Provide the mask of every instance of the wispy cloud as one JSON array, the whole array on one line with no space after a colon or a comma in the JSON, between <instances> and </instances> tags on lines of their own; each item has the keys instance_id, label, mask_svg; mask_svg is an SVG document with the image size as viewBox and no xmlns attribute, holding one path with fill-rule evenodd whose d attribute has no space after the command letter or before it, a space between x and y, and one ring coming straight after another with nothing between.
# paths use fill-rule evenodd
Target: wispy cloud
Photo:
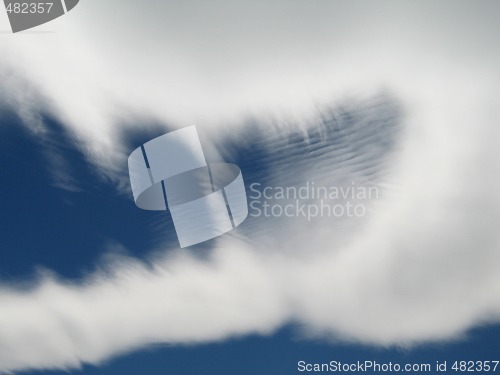
<instances>
[{"instance_id":1,"label":"wispy cloud","mask_svg":"<svg viewBox=\"0 0 500 375\"><path fill-rule=\"evenodd\" d=\"M84 363L97 363L119 353L153 343L189 343L208 342L251 333L269 334L286 323L300 323L306 334L380 345L410 345L415 343L455 338L477 324L496 321L500 318L499 289L499 238L496 225L500 211L499 178L493 173L499 162L493 142L498 132L477 110L467 114L447 106L457 121L438 125L437 121L407 127L388 163L381 158L377 164L387 185L379 201L373 203L368 217L355 223L349 235L330 219L320 219L309 225L303 220L271 223L271 231L260 231L259 226L270 226L266 219L255 220L246 238L228 236L221 238L206 259L199 259L194 252L178 251L154 259L149 266L131 259L117 257L92 276L79 283L71 283L49 277L41 280L30 290L2 287L0 324L1 370L6 371L28 368L72 368ZM315 175L325 181L338 186L338 168L344 176L359 177L364 175L350 159L332 164L332 172ZM310 178L309 166L304 159L302 166L286 158L271 167L269 175L293 168L295 181ZM271 155L283 154L277 136L269 146ZM334 160L326 156L317 160ZM367 142L376 142L372 135ZM473 118L475 127L468 125ZM284 139L290 134L281 132Z\"/></svg>"}]
</instances>

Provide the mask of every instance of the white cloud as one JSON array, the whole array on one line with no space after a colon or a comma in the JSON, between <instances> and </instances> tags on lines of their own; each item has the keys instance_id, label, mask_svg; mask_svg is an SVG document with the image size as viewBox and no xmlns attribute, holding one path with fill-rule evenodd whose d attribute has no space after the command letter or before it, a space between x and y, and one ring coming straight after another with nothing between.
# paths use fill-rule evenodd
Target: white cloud
<instances>
[{"instance_id":1,"label":"white cloud","mask_svg":"<svg viewBox=\"0 0 500 375\"><path fill-rule=\"evenodd\" d=\"M0 371L28 368L71 368L83 362L97 363L118 353L155 342L186 343L211 341L249 333L268 333L291 321L304 325L307 333L383 345L406 344L457 337L475 325L500 320L500 237L497 229L500 218L500 162L495 141L499 139L500 56L494 44L499 34L498 6L490 2L443 2L435 7L417 2L343 3L319 3L314 9L299 2L247 5L164 4L83 2L71 13L50 24L56 34L2 35L0 65L3 86L2 101L35 119L41 108L60 119L81 138L99 166L111 168L124 147L113 138L128 117L154 119L182 126L194 122L208 134L230 127L237 133L241 128L229 124L248 114L308 118L315 103L373 94L384 87L401 99L407 115L396 153L379 168L377 177L386 187L366 220L358 221L345 240L338 240L345 232L323 219L301 231L301 222L273 226L273 234L257 231L259 238L222 237L208 261L198 260L187 252L155 259L153 269L126 259L78 285L46 279L27 292L4 286L0 293ZM347 161L329 173L316 174L308 163L298 165L285 159L273 166L277 182L297 183L311 177L333 184L359 177L359 170ZM287 126L280 130L285 138Z\"/></svg>"}]
</instances>

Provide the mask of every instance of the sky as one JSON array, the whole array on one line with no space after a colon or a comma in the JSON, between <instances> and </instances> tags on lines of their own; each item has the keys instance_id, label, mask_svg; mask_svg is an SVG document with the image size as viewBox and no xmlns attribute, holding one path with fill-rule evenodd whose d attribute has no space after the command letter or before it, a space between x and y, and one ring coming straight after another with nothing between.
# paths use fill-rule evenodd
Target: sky
<instances>
[{"instance_id":1,"label":"sky","mask_svg":"<svg viewBox=\"0 0 500 375\"><path fill-rule=\"evenodd\" d=\"M0 372L39 373L145 373L294 374L299 360L314 362L372 360L411 363L463 360L497 360L500 347L500 235L500 161L496 144L499 137L499 5L486 1L439 1L433 4L414 1L217 2L147 2L82 0L70 13L38 28L17 34L10 33L6 13L0 11L0 174L2 235L0 241ZM345 208L346 199L363 208L363 216L316 217L250 215L237 229L208 242L181 250L169 212L142 211L135 206L129 185L127 157L137 147L156 136L195 124L208 160L235 163L241 168L250 202L260 207L253 188L303 187L306 183L338 188L376 188L377 196L334 199ZM275 196L265 200L272 205L294 203ZM320 204L317 198L307 198L306 204Z\"/></svg>"}]
</instances>

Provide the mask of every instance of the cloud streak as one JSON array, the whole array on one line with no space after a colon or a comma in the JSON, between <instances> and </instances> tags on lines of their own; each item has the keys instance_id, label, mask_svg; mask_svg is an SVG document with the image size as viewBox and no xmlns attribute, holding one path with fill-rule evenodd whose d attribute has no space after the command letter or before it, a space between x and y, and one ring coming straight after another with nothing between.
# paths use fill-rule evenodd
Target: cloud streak
<instances>
[{"instance_id":1,"label":"cloud streak","mask_svg":"<svg viewBox=\"0 0 500 375\"><path fill-rule=\"evenodd\" d=\"M400 140L404 147L397 151L399 163L390 162L381 180L391 186L384 189L381 200L372 204L369 218L355 223L348 241L335 241L335 237L344 234L338 225L325 218L300 231L305 221L292 221L285 225L273 225L274 233L257 232L259 225L269 225L264 219L256 221L248 238L222 237L204 261L191 252L175 252L152 260L150 266L127 258L116 258L95 274L80 283L71 283L49 277L42 280L32 289L23 291L4 287L0 294L0 338L2 371L30 368L72 368L84 363L98 363L114 355L153 343L189 344L214 341L251 333L268 334L287 323L301 324L306 334L380 345L404 345L455 338L477 324L498 321L500 316L499 291L499 238L496 228L500 208L498 175L486 173L495 170L498 163L493 141L498 131L474 111L468 116L453 109L458 122L451 123L444 134L454 138L448 144L434 138L446 125L434 127L435 123L416 127ZM343 176L360 177L356 164L344 161L331 167L342 168ZM297 179L309 177L307 164L293 173ZM318 176L338 185L336 173ZM472 118L483 125L480 131L467 125Z\"/></svg>"}]
</instances>

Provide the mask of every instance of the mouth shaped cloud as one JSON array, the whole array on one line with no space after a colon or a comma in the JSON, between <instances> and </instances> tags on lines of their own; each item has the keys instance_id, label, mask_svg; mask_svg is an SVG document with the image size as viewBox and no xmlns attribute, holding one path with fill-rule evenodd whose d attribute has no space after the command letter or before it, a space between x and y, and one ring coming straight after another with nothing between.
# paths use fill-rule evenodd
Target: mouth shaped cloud
<instances>
[{"instance_id":1,"label":"mouth shaped cloud","mask_svg":"<svg viewBox=\"0 0 500 375\"><path fill-rule=\"evenodd\" d=\"M130 150L118 142L120 131L152 121L183 126L194 121L227 160L254 157L255 146L261 149L263 170L242 169L247 183L260 182L268 186L301 186L309 180L325 186L377 186L380 194L366 205L367 215L354 219L254 218L243 224L238 234L218 238L203 260L193 251L170 249L167 255L158 255L149 267L136 259L116 258L109 266L77 283L45 277L29 290L4 285L0 290L0 372L34 368L73 368L85 363L97 363L117 354L154 343L190 343L209 342L252 333L269 334L285 324L299 324L308 335L381 345L407 345L459 337L471 327L500 320L500 173L500 159L495 142L500 138L499 52L489 47L499 34L496 4L460 2L450 8L445 3L432 10L417 3L366 5L360 14L350 5L338 3L315 10L293 3L280 18L283 4L244 6L223 4L219 10L201 5L150 4L139 18L135 4L107 5L81 3L74 13L61 19L57 35L45 34L42 45L37 34L20 34L18 39L1 39L0 69L2 106L15 110L31 129L43 128L43 113L57 117L74 135L97 168L118 182L122 176L116 165ZM173 21L189 14L192 25L164 21L159 14ZM335 102L331 111L314 110L316 103ZM460 31L465 18L478 24L474 30ZM111 25L105 23L107 7L118 13ZM244 124L247 117L266 118L257 125ZM396 99L373 95L383 89ZM430 24L426 32L420 28L424 18ZM445 13L450 23L438 22ZM249 17L259 24L240 22Z\"/></svg>"}]
</instances>

